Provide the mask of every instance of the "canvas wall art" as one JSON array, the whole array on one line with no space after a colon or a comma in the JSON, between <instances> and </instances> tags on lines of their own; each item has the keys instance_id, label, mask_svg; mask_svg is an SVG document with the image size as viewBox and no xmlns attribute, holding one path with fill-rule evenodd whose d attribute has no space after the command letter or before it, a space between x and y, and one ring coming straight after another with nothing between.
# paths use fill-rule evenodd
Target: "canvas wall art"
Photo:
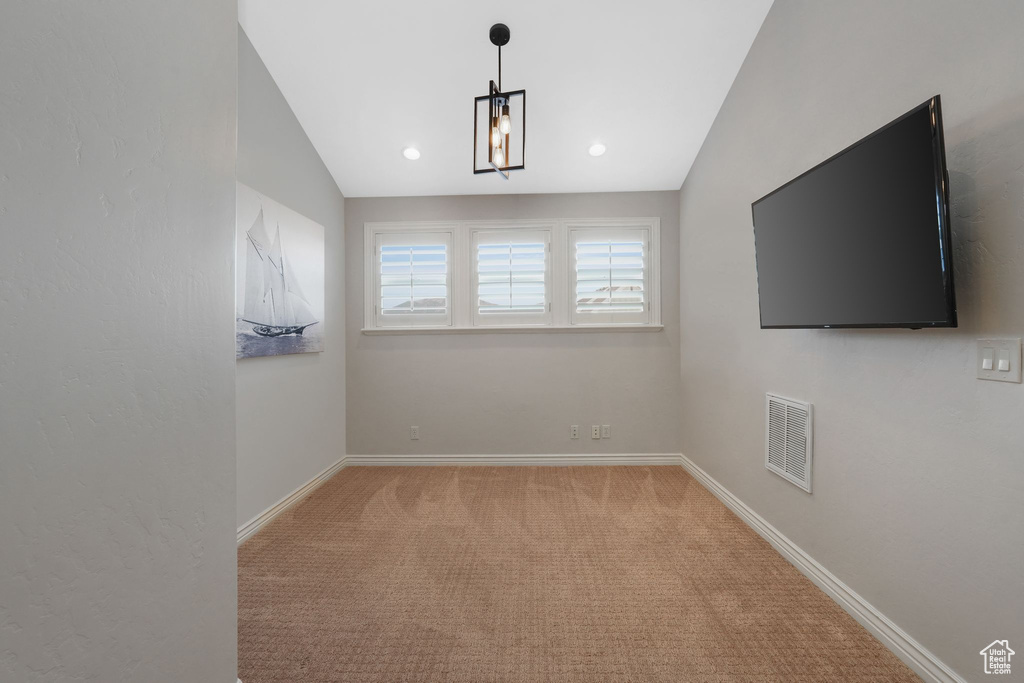
<instances>
[{"instance_id":1,"label":"canvas wall art","mask_svg":"<svg viewBox=\"0 0 1024 683\"><path fill-rule=\"evenodd\" d=\"M244 358L324 351L325 284L324 275L324 227L238 182L236 216L236 358Z\"/></svg>"}]
</instances>

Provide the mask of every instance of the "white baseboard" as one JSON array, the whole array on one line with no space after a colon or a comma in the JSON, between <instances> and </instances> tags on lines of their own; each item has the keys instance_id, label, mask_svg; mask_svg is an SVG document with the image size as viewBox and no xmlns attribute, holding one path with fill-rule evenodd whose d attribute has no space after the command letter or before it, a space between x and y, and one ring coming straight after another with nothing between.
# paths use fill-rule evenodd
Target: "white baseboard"
<instances>
[{"instance_id":1,"label":"white baseboard","mask_svg":"<svg viewBox=\"0 0 1024 683\"><path fill-rule=\"evenodd\" d=\"M497 455L349 455L346 459L346 466L363 465L393 465L398 466L421 465L488 465L492 466L505 465L558 466L589 465L679 465L680 453L668 454L554 454L520 455L505 454Z\"/></svg>"},{"instance_id":2,"label":"white baseboard","mask_svg":"<svg viewBox=\"0 0 1024 683\"><path fill-rule=\"evenodd\" d=\"M965 680L824 567L685 456L680 455L681 465L698 481L770 544L802 573L820 588L898 657L924 679L938 683L965 683Z\"/></svg>"},{"instance_id":3,"label":"white baseboard","mask_svg":"<svg viewBox=\"0 0 1024 683\"><path fill-rule=\"evenodd\" d=\"M346 457L342 458L315 476L310 480L252 519L237 529L237 544L240 545L246 540L291 506L298 502L311 493L346 465Z\"/></svg>"}]
</instances>

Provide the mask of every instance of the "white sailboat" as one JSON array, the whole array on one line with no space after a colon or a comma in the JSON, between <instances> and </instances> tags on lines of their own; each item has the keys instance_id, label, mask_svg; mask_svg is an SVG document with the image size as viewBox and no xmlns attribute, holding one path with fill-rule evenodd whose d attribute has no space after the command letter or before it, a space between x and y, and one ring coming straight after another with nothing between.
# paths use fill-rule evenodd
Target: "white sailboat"
<instances>
[{"instance_id":1,"label":"white sailboat","mask_svg":"<svg viewBox=\"0 0 1024 683\"><path fill-rule=\"evenodd\" d=\"M292 334L301 335L306 328L319 322L312 314L309 304L291 273L281 242L280 229L278 225L272 246L268 249L266 245L269 241L264 224L262 207L252 226L247 232L246 269L243 315L242 320L253 325L253 331L261 336L274 337Z\"/></svg>"}]
</instances>

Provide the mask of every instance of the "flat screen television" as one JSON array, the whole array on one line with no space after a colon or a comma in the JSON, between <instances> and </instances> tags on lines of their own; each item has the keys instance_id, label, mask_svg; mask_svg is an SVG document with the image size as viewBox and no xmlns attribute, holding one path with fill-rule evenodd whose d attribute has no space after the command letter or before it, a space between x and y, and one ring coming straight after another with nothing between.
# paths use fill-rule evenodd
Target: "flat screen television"
<instances>
[{"instance_id":1,"label":"flat screen television","mask_svg":"<svg viewBox=\"0 0 1024 683\"><path fill-rule=\"evenodd\" d=\"M939 95L902 116L752 204L761 328L808 328L957 327L952 268L948 186Z\"/></svg>"}]
</instances>

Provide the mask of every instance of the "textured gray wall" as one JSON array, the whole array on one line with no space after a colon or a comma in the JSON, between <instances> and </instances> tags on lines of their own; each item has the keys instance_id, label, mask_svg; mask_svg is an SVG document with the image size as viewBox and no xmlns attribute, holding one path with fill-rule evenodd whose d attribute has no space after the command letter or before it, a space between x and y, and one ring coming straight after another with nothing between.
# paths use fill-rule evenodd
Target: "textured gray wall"
<instances>
[{"instance_id":1,"label":"textured gray wall","mask_svg":"<svg viewBox=\"0 0 1024 683\"><path fill-rule=\"evenodd\" d=\"M974 339L1024 336L1024 54L1020 44L1024 4L1013 1L800 2L776 0L681 192L682 451L968 680L983 680L979 650L998 637L1024 643L1024 399L1024 386L974 379ZM938 92L942 95L953 207L954 257L960 329L923 331L759 330L751 202ZM769 390L815 404L813 496L764 470L764 394Z\"/></svg>"},{"instance_id":2,"label":"textured gray wall","mask_svg":"<svg viewBox=\"0 0 1024 683\"><path fill-rule=\"evenodd\" d=\"M352 199L346 200L348 383L348 452L352 454L533 454L598 453L678 453L678 192L669 192ZM394 336L367 336L360 333L363 322L363 226L365 222L526 218L609 217L661 217L663 332L553 332L522 334L492 333ZM612 424L612 439L592 440L588 434L591 424ZM580 424L581 439L569 440L569 425ZM422 428L419 441L408 439L411 424Z\"/></svg>"},{"instance_id":3,"label":"textured gray wall","mask_svg":"<svg viewBox=\"0 0 1024 683\"><path fill-rule=\"evenodd\" d=\"M325 227L326 346L322 353L243 359L237 363L237 523L244 524L341 458L345 453L344 198L244 32L239 27L238 180Z\"/></svg>"},{"instance_id":4,"label":"textured gray wall","mask_svg":"<svg viewBox=\"0 0 1024 683\"><path fill-rule=\"evenodd\" d=\"M236 3L232 0L112 0L102 3L6 0L0 13L0 486L0 681L127 681L228 683L235 680L235 591L233 270L236 103Z\"/></svg>"}]
</instances>

